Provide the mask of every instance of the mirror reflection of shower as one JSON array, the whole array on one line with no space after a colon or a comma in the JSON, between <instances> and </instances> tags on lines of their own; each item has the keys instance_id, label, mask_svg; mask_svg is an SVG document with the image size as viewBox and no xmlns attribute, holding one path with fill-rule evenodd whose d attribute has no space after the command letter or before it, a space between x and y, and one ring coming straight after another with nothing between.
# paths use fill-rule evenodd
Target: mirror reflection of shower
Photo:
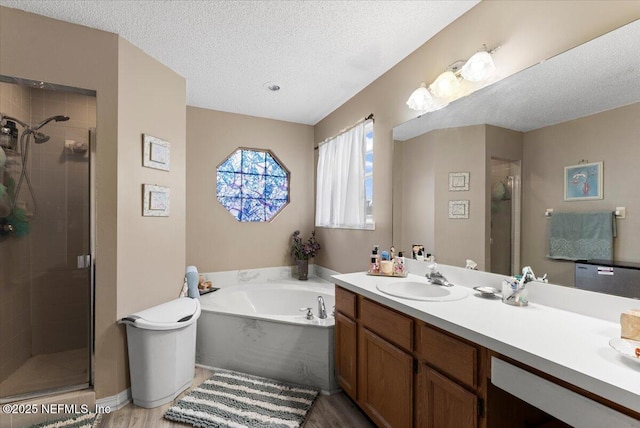
<instances>
[{"instance_id":1,"label":"mirror reflection of shower","mask_svg":"<svg viewBox=\"0 0 640 428\"><path fill-rule=\"evenodd\" d=\"M7 155L15 154L19 156L21 161L21 166L17 185L14 181L10 182L8 187L0 190L7 193L9 205L0 203L0 217L5 217L11 214L32 220L36 216L37 210L37 204L36 199L27 168L29 156L29 148L32 141L37 144L42 144L49 141L50 137L39 130L51 121L60 122L69 120L69 116L58 115L52 116L34 125L29 124L19 119L0 113L0 150L2 150L0 157L0 167L4 167L7 160ZM31 199L31 211L28 216L25 211L26 208L16 207L17 203L24 182L26 185L26 191ZM23 129L18 140L18 131L16 124L20 125Z\"/></svg>"},{"instance_id":2,"label":"mirror reflection of shower","mask_svg":"<svg viewBox=\"0 0 640 428\"><path fill-rule=\"evenodd\" d=\"M506 275L514 275L518 273L520 268L520 233L521 167L520 161L491 158L491 179L490 186L491 220L490 253L488 268L490 272Z\"/></svg>"}]
</instances>

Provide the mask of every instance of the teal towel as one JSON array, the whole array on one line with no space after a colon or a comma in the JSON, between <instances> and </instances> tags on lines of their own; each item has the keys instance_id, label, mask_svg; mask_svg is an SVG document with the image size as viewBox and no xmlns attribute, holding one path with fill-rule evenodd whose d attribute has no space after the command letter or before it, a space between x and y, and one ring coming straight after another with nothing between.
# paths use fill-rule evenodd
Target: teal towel
<instances>
[{"instance_id":1,"label":"teal towel","mask_svg":"<svg viewBox=\"0 0 640 428\"><path fill-rule=\"evenodd\" d=\"M549 238L549 258L557 259L576 260L603 259L613 260L613 238L616 234L615 225L615 217L612 211L599 211L597 212L554 212L551 216L551 222Z\"/></svg>"}]
</instances>

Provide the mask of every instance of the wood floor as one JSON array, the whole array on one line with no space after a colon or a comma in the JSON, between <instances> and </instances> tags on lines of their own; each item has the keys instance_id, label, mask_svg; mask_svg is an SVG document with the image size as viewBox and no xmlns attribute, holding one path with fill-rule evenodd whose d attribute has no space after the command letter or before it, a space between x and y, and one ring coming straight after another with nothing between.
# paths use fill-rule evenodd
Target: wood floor
<instances>
[{"instance_id":1,"label":"wood floor","mask_svg":"<svg viewBox=\"0 0 640 428\"><path fill-rule=\"evenodd\" d=\"M341 428L345 427L356 428L370 428L375 426L361 410L343 392L329 396L321 395L317 398L303 428ZM130 404L115 412L102 415L99 426L101 428L183 428L191 426L163 419L163 415L173 403L168 403L160 407L152 409L146 409L134 406ZM213 374L210 370L196 367L196 372L192 389L207 379ZM190 391L188 390L177 397L175 401L180 399Z\"/></svg>"}]
</instances>

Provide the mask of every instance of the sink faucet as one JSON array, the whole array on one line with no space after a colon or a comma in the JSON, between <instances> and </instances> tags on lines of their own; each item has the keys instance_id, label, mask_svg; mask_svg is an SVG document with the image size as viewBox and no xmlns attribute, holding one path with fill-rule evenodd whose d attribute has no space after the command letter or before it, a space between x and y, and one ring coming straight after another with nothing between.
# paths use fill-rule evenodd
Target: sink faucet
<instances>
[{"instance_id":1,"label":"sink faucet","mask_svg":"<svg viewBox=\"0 0 640 428\"><path fill-rule=\"evenodd\" d=\"M324 300L322 296L318 296L318 318L322 319L326 319L327 317L326 309Z\"/></svg>"},{"instance_id":2,"label":"sink faucet","mask_svg":"<svg viewBox=\"0 0 640 428\"><path fill-rule=\"evenodd\" d=\"M434 271L427 272L426 277L427 278L429 283L436 285L440 285L450 287L454 285L448 281L441 273L436 270L432 270Z\"/></svg>"}]
</instances>

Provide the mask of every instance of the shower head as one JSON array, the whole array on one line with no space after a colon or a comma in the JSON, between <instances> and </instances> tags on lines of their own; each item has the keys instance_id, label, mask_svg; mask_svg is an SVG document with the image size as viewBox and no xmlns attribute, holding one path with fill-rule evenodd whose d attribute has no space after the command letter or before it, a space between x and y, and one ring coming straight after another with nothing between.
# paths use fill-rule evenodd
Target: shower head
<instances>
[{"instance_id":1,"label":"shower head","mask_svg":"<svg viewBox=\"0 0 640 428\"><path fill-rule=\"evenodd\" d=\"M33 132L34 142L37 144L41 144L47 142L50 138L50 137L40 132Z\"/></svg>"},{"instance_id":2,"label":"shower head","mask_svg":"<svg viewBox=\"0 0 640 428\"><path fill-rule=\"evenodd\" d=\"M70 117L61 115L57 115L48 118L44 120L37 125L32 127L34 131L39 129L48 123L53 120L54 121L58 122L63 121L68 121Z\"/></svg>"}]
</instances>

